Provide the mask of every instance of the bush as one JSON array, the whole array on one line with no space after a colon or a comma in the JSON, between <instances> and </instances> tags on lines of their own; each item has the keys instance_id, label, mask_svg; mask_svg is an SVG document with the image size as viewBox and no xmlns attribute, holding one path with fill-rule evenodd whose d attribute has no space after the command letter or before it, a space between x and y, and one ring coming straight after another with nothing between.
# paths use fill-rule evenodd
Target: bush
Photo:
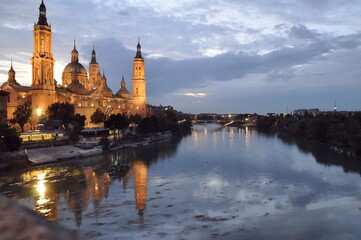
<instances>
[{"instance_id":1,"label":"bush","mask_svg":"<svg viewBox=\"0 0 361 240\"><path fill-rule=\"evenodd\" d=\"M4 152L9 151L13 152L14 151L18 151L22 141L20 137L19 138L19 134L15 129L11 128L7 125L1 124L0 127L0 152Z\"/></svg>"}]
</instances>

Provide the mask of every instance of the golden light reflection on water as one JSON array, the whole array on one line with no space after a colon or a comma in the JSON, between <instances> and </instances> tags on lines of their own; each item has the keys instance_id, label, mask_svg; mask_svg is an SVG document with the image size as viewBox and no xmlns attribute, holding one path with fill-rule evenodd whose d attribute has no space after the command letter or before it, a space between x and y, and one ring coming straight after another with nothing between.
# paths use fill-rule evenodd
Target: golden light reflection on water
<instances>
[{"instance_id":1,"label":"golden light reflection on water","mask_svg":"<svg viewBox=\"0 0 361 240\"><path fill-rule=\"evenodd\" d=\"M142 161L137 161L133 163L133 168L134 184L135 196L136 204L136 208L138 211L138 213L141 218L140 220L142 221L143 214L146 207L147 195L147 165Z\"/></svg>"},{"instance_id":2,"label":"golden light reflection on water","mask_svg":"<svg viewBox=\"0 0 361 240\"><path fill-rule=\"evenodd\" d=\"M57 197L58 199L57 194L54 194L49 186L47 179L46 180L47 172L49 175L50 171L50 170L46 171L35 171L24 177L27 178L36 179L33 186L34 192L34 210L38 212L46 217L51 220L56 221L57 221L57 202L58 204Z\"/></svg>"},{"instance_id":3,"label":"golden light reflection on water","mask_svg":"<svg viewBox=\"0 0 361 240\"><path fill-rule=\"evenodd\" d=\"M96 167L58 166L41 167L27 171L18 176L21 185L13 185L12 189L14 193L12 196L15 199L24 199L26 204L34 210L52 221L64 221L64 216L69 216L67 212L74 213L72 218L79 227L82 223L84 214L89 214L88 211L94 211L95 215L100 214L102 210L101 202L108 196L110 187L114 180L118 180L125 192L126 191L129 178L133 175L134 187L134 205L141 219L143 218L143 213L146 207L147 197L147 164L140 160L133 163L123 161L124 156L121 155L118 164L114 165L110 165L104 164Z\"/></svg>"},{"instance_id":4,"label":"golden light reflection on water","mask_svg":"<svg viewBox=\"0 0 361 240\"><path fill-rule=\"evenodd\" d=\"M37 205L42 205L46 204L49 200L45 197L46 188L45 183L45 173L42 173L37 176L38 181L37 182L36 189L39 196L39 198L36 202Z\"/></svg>"}]
</instances>

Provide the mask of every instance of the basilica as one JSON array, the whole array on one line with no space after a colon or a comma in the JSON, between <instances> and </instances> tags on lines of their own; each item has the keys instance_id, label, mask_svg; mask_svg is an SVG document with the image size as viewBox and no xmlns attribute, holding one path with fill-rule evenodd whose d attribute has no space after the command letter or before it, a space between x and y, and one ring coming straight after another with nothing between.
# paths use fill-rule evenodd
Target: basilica
<instances>
[{"instance_id":1,"label":"basilica","mask_svg":"<svg viewBox=\"0 0 361 240\"><path fill-rule=\"evenodd\" d=\"M27 128L33 130L38 129L39 120L45 114L49 105L59 102L59 103L66 102L74 104L76 113L86 116L86 127L93 127L90 122L91 116L98 107L101 110L107 115L121 113L132 115L138 114L144 117L147 113L146 102L146 82L144 66L144 60L141 53L141 46L138 39L136 54L133 60L132 94L127 90L124 76L120 82L120 89L114 94L111 89L107 86L107 79L104 73L102 74L96 58L96 52L93 46L88 72L79 61L79 54L74 40L74 46L71 52L71 62L64 68L62 76L62 84L59 84L54 78L54 65L55 61L52 51L52 27L48 24L46 14L46 6L42 0L39 9L39 16L38 21L34 26L34 52L31 58L32 70L32 81L31 86L23 86L18 83L15 76L15 71L12 63L8 75L8 80L1 86L1 90L8 92L7 115L9 120L17 106L26 103L30 103L33 110L31 122Z\"/></svg>"}]
</instances>

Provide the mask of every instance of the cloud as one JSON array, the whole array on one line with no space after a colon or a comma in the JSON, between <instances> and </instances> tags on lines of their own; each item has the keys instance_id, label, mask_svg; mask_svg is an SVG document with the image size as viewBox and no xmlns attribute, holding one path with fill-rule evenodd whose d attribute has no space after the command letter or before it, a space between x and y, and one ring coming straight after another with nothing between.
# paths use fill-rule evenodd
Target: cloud
<instances>
[{"instance_id":1,"label":"cloud","mask_svg":"<svg viewBox=\"0 0 361 240\"><path fill-rule=\"evenodd\" d=\"M328 1L299 1L265 2L246 0L241 2L233 0L216 1L170 1L166 3L155 1L135 1L93 0L88 2L67 0L60 2L53 0L46 1L48 19L53 28L53 45L56 79L60 82L62 70L69 61L74 37L76 38L81 62L87 69L94 41L100 68L105 70L109 85L115 93L119 88L122 74L124 74L128 89L131 90L132 64L138 37L140 37L146 70L148 99L151 104L171 104L185 112L194 111L204 112L231 111L276 112L284 108L284 101L296 106L311 104L311 98L315 107L325 108L329 98L346 100L345 106L358 108L354 101L358 100L356 90L360 90L360 68L356 63L360 55L361 28L357 23L361 10L361 4L344 0L341 5ZM29 59L33 50L32 23L37 20L39 3L25 4L25 0L17 0L7 3L0 3L0 50L0 60L4 66L0 66L0 82L6 81L9 68L6 63L13 59L17 77L21 83L31 84L31 68ZM196 95L203 92L205 96Z\"/></svg>"},{"instance_id":2,"label":"cloud","mask_svg":"<svg viewBox=\"0 0 361 240\"><path fill-rule=\"evenodd\" d=\"M199 92L193 93L195 92L189 92L185 93L180 93L175 95L187 96L199 98L205 97L206 95L205 93Z\"/></svg>"}]
</instances>

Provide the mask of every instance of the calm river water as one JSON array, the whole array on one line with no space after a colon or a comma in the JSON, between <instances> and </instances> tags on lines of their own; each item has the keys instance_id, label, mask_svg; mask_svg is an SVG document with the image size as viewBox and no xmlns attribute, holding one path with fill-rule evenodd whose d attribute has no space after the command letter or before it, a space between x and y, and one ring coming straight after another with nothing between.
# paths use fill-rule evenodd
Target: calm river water
<instances>
[{"instance_id":1,"label":"calm river water","mask_svg":"<svg viewBox=\"0 0 361 240\"><path fill-rule=\"evenodd\" d=\"M192 133L181 138L174 138L91 158L38 167L15 172L0 172L0 192L37 211L53 221L75 230L82 236L92 239L282 239L361 239L361 163L330 152L320 146L284 141L274 135L265 135L254 130L231 128L221 128L217 125L194 125Z\"/></svg>"}]
</instances>

